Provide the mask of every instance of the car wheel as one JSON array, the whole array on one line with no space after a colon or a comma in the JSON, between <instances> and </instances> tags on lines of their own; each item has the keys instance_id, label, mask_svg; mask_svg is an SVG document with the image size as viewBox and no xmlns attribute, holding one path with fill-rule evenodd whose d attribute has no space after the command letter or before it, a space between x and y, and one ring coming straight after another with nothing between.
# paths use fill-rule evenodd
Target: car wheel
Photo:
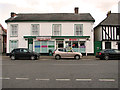
<instances>
[{"instance_id":1,"label":"car wheel","mask_svg":"<svg viewBox=\"0 0 120 90\"><path fill-rule=\"evenodd\" d=\"M15 60L15 56L13 54L11 57L11 60Z\"/></svg>"},{"instance_id":2,"label":"car wheel","mask_svg":"<svg viewBox=\"0 0 120 90\"><path fill-rule=\"evenodd\" d=\"M77 54L75 57L76 60L79 60L80 58L79 54L78 56Z\"/></svg>"},{"instance_id":3,"label":"car wheel","mask_svg":"<svg viewBox=\"0 0 120 90\"><path fill-rule=\"evenodd\" d=\"M108 54L107 56L106 54L104 57L105 60L108 60L109 58Z\"/></svg>"},{"instance_id":4,"label":"car wheel","mask_svg":"<svg viewBox=\"0 0 120 90\"><path fill-rule=\"evenodd\" d=\"M55 58L56 60L60 60L61 56L60 58L60 55L56 55Z\"/></svg>"},{"instance_id":5,"label":"car wheel","mask_svg":"<svg viewBox=\"0 0 120 90\"><path fill-rule=\"evenodd\" d=\"M31 56L31 60L35 60L35 56Z\"/></svg>"}]
</instances>

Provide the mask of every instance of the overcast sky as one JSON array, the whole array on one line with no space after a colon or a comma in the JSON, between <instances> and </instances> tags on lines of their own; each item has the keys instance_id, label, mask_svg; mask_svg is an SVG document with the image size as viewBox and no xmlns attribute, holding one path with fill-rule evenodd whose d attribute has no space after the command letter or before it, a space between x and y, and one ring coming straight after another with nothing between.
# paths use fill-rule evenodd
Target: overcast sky
<instances>
[{"instance_id":1,"label":"overcast sky","mask_svg":"<svg viewBox=\"0 0 120 90\"><path fill-rule=\"evenodd\" d=\"M107 12L111 10L113 14L114 13L118 13L118 3L120 0L0 0L0 23L4 26L2 27L7 28L7 23L6 25L5 20L9 18L10 17L10 13L12 12L19 13L74 13L74 7L79 7L79 13L91 13L91 14L95 20L95 22L94 26L95 26L103 20L106 16Z\"/></svg>"}]
</instances>

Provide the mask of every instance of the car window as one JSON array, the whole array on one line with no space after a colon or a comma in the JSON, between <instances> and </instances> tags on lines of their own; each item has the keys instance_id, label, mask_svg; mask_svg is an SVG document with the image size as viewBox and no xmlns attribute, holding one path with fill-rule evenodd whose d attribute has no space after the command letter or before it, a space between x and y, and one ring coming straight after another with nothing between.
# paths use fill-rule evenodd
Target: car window
<instances>
[{"instance_id":1,"label":"car window","mask_svg":"<svg viewBox=\"0 0 120 90\"><path fill-rule=\"evenodd\" d=\"M21 49L21 52L28 52L28 50L26 49Z\"/></svg>"},{"instance_id":2,"label":"car window","mask_svg":"<svg viewBox=\"0 0 120 90\"><path fill-rule=\"evenodd\" d=\"M16 49L15 52L20 52L20 49Z\"/></svg>"},{"instance_id":3,"label":"car window","mask_svg":"<svg viewBox=\"0 0 120 90\"><path fill-rule=\"evenodd\" d=\"M120 50L113 50L117 53L120 53Z\"/></svg>"},{"instance_id":4,"label":"car window","mask_svg":"<svg viewBox=\"0 0 120 90\"><path fill-rule=\"evenodd\" d=\"M64 49L58 49L58 51L64 52Z\"/></svg>"},{"instance_id":5,"label":"car window","mask_svg":"<svg viewBox=\"0 0 120 90\"><path fill-rule=\"evenodd\" d=\"M103 52L110 53L114 53L116 51L112 50L107 50Z\"/></svg>"},{"instance_id":6,"label":"car window","mask_svg":"<svg viewBox=\"0 0 120 90\"><path fill-rule=\"evenodd\" d=\"M72 50L70 49L66 49L66 52L72 52Z\"/></svg>"}]
</instances>

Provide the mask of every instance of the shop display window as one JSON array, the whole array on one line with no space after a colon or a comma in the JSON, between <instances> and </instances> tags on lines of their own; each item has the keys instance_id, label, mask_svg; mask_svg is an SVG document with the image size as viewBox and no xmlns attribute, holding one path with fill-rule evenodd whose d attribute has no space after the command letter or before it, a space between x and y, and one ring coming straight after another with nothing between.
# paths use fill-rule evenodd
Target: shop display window
<instances>
[{"instance_id":1,"label":"shop display window","mask_svg":"<svg viewBox=\"0 0 120 90\"><path fill-rule=\"evenodd\" d=\"M72 48L78 48L78 41L73 41L72 46Z\"/></svg>"}]
</instances>

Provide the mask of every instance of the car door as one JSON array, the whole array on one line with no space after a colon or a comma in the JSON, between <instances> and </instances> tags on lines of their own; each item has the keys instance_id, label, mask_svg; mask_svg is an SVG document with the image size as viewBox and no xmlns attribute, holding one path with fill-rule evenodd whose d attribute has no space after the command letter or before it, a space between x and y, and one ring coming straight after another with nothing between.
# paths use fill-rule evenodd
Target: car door
<instances>
[{"instance_id":1,"label":"car door","mask_svg":"<svg viewBox=\"0 0 120 90\"><path fill-rule=\"evenodd\" d=\"M29 54L27 49L21 49L20 54L21 58L24 59L28 59L29 58Z\"/></svg>"},{"instance_id":2,"label":"car door","mask_svg":"<svg viewBox=\"0 0 120 90\"><path fill-rule=\"evenodd\" d=\"M66 49L67 55L67 57L74 57L74 54L72 50L70 49Z\"/></svg>"},{"instance_id":3,"label":"car door","mask_svg":"<svg viewBox=\"0 0 120 90\"><path fill-rule=\"evenodd\" d=\"M113 59L113 58L117 58L118 57L117 52L114 51L116 50L109 50L109 57Z\"/></svg>"},{"instance_id":4,"label":"car door","mask_svg":"<svg viewBox=\"0 0 120 90\"><path fill-rule=\"evenodd\" d=\"M116 57L115 55L116 59L120 59L120 50L114 50L115 52Z\"/></svg>"},{"instance_id":5,"label":"car door","mask_svg":"<svg viewBox=\"0 0 120 90\"><path fill-rule=\"evenodd\" d=\"M16 49L15 52L15 56L16 58L20 58L20 49Z\"/></svg>"},{"instance_id":6,"label":"car door","mask_svg":"<svg viewBox=\"0 0 120 90\"><path fill-rule=\"evenodd\" d=\"M59 55L63 58L67 56L67 54L66 49L58 49L59 53Z\"/></svg>"}]
</instances>

